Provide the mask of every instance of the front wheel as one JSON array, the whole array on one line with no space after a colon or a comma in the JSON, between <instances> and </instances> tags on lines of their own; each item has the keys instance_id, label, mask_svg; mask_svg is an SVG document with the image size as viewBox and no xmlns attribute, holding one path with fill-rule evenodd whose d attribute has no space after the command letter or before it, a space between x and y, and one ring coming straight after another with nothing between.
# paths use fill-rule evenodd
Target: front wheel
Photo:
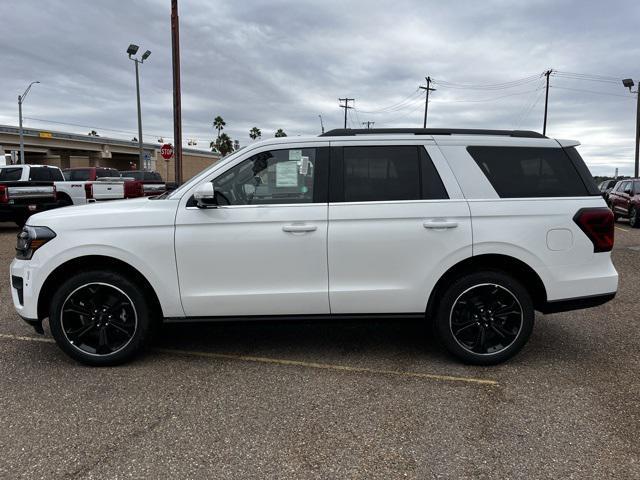
<instances>
[{"instance_id":1,"label":"front wheel","mask_svg":"<svg viewBox=\"0 0 640 480\"><path fill-rule=\"evenodd\" d=\"M630 227L635 228L640 228L640 218L638 218L638 213L637 208L633 207L630 209L629 216L629 223Z\"/></svg>"},{"instance_id":2,"label":"front wheel","mask_svg":"<svg viewBox=\"0 0 640 480\"><path fill-rule=\"evenodd\" d=\"M49 321L52 334L60 348L72 358L86 364L96 366L107 366L121 364L131 359L142 350L148 337L150 326L150 308L141 289L120 273L105 271L91 271L76 274L62 284L52 298L49 315Z\"/></svg>"},{"instance_id":3,"label":"front wheel","mask_svg":"<svg viewBox=\"0 0 640 480\"><path fill-rule=\"evenodd\" d=\"M454 282L444 294L440 303L436 320L437 333L441 341L450 353L467 363L479 365L489 365L503 362L518 353L526 343L533 329L535 314L531 297L522 284L512 277L502 272L487 271L467 275Z\"/></svg>"}]
</instances>

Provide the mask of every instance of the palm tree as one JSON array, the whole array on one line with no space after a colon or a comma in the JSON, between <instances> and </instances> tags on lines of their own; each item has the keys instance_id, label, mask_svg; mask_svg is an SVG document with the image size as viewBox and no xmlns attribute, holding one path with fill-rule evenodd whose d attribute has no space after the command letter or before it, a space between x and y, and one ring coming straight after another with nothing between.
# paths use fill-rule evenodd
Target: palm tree
<instances>
[{"instance_id":1,"label":"palm tree","mask_svg":"<svg viewBox=\"0 0 640 480\"><path fill-rule=\"evenodd\" d=\"M213 128L217 130L218 134L218 138L220 137L221 133L221 132L226 124L222 117L218 115L214 119L213 124Z\"/></svg>"},{"instance_id":2,"label":"palm tree","mask_svg":"<svg viewBox=\"0 0 640 480\"><path fill-rule=\"evenodd\" d=\"M254 127L249 131L249 135L252 140L255 140L260 138L261 136L261 131L259 128L255 127Z\"/></svg>"},{"instance_id":3,"label":"palm tree","mask_svg":"<svg viewBox=\"0 0 640 480\"><path fill-rule=\"evenodd\" d=\"M275 137L287 137L287 135L284 131L284 130L280 128L280 129L277 130L275 134Z\"/></svg>"},{"instance_id":4,"label":"palm tree","mask_svg":"<svg viewBox=\"0 0 640 480\"><path fill-rule=\"evenodd\" d=\"M214 146L217 151L223 156L227 155L233 151L233 141L226 133L222 133L217 139Z\"/></svg>"}]
</instances>

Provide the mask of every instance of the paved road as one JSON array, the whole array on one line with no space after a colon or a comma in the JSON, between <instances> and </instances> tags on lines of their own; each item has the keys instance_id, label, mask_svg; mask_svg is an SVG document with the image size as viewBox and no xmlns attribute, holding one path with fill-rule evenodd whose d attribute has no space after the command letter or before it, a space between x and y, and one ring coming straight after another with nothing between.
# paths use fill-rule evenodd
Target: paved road
<instances>
[{"instance_id":1,"label":"paved road","mask_svg":"<svg viewBox=\"0 0 640 480\"><path fill-rule=\"evenodd\" d=\"M448 358L419 321L213 324L165 328L149 353L131 365L117 368L92 369L73 363L47 337L38 337L13 313L7 282L0 282L0 478L296 478L341 479L444 478L640 478L640 305L638 298L640 279L640 233L620 222L613 257L621 276L621 289L615 302L587 311L538 317L534 333L526 349L508 364L487 368L463 366ZM7 267L13 254L15 228L0 226L0 261Z\"/></svg>"}]
</instances>

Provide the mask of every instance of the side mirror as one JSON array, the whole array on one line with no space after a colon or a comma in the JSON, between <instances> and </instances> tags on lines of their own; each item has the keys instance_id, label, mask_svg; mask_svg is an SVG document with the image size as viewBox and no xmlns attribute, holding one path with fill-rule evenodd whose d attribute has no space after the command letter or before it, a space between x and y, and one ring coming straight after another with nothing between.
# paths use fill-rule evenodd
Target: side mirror
<instances>
[{"instance_id":1,"label":"side mirror","mask_svg":"<svg viewBox=\"0 0 640 480\"><path fill-rule=\"evenodd\" d=\"M215 196L215 191L212 182L206 182L198 187L194 193L194 197L196 204L198 208L216 208L217 204Z\"/></svg>"}]
</instances>

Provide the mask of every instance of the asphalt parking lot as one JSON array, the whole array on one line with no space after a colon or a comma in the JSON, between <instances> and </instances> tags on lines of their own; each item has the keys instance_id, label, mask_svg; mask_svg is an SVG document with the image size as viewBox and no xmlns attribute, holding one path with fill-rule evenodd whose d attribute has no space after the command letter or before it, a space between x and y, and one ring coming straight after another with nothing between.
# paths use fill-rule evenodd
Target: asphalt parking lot
<instances>
[{"instance_id":1,"label":"asphalt parking lot","mask_svg":"<svg viewBox=\"0 0 640 480\"><path fill-rule=\"evenodd\" d=\"M379 321L296 323L251 323L166 326L148 353L127 367L97 369L80 366L66 357L47 336L38 336L14 314L7 280L0 284L0 478L339 478L640 478L640 232L618 222L613 258L622 280L617 299L599 308L540 317L526 350L506 364L487 368L464 366L451 359L431 337L422 321ZM0 223L0 258L7 276L18 228Z\"/></svg>"}]
</instances>

